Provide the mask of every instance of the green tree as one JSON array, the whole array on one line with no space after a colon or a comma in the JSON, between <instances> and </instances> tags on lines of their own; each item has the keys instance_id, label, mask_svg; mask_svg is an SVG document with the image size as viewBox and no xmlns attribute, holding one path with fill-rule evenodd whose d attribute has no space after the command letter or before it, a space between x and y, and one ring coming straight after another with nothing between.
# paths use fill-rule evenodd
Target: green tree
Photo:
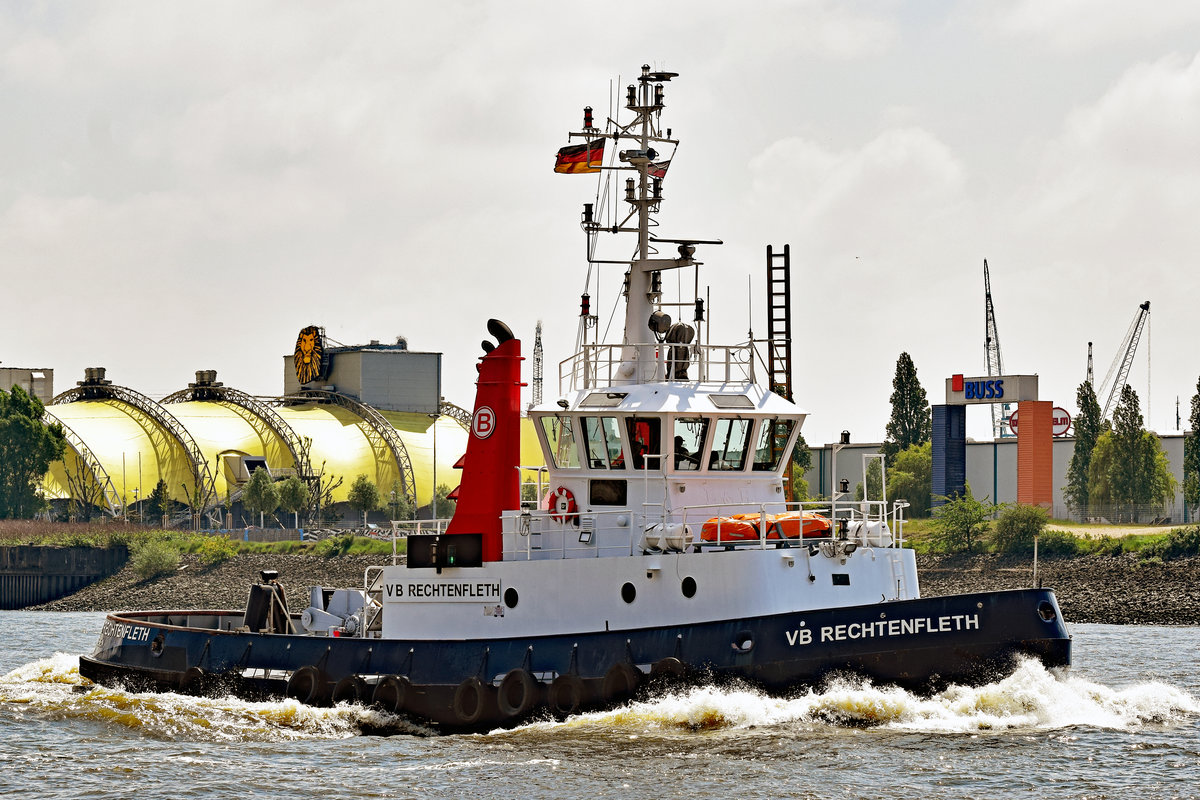
<instances>
[{"instance_id":1,"label":"green tree","mask_svg":"<svg viewBox=\"0 0 1200 800\"><path fill-rule=\"evenodd\" d=\"M352 483L348 496L350 506L362 514L363 526L366 527L366 517L368 512L379 508L381 499L379 489L376 483L368 478L366 474L358 474Z\"/></svg>"},{"instance_id":2,"label":"green tree","mask_svg":"<svg viewBox=\"0 0 1200 800\"><path fill-rule=\"evenodd\" d=\"M1149 502L1151 474L1147 471L1146 454L1143 444L1143 420L1137 394L1127 383L1121 390L1120 398L1113 414L1114 463L1110 467L1113 497L1117 504L1132 510L1132 506Z\"/></svg>"},{"instance_id":3,"label":"green tree","mask_svg":"<svg viewBox=\"0 0 1200 800\"><path fill-rule=\"evenodd\" d=\"M147 499L146 503L152 512L158 512L160 519L168 514L170 510L171 502L168 491L168 487L164 479L160 478L157 482L151 494Z\"/></svg>"},{"instance_id":4,"label":"green tree","mask_svg":"<svg viewBox=\"0 0 1200 800\"><path fill-rule=\"evenodd\" d=\"M964 494L954 497L938 497L945 502L932 510L932 527L935 541L942 549L950 552L963 551L972 551L976 543L988 530L991 518L1000 507L993 503L986 497L982 500L975 499L968 485Z\"/></svg>"},{"instance_id":5,"label":"green tree","mask_svg":"<svg viewBox=\"0 0 1200 800\"><path fill-rule=\"evenodd\" d=\"M1089 469L1093 452L1102 429L1101 410L1091 383L1086 381L1077 389L1077 403L1078 409L1074 422L1075 440L1073 454L1068 467L1067 482L1064 493L1067 504L1078 514L1085 514L1089 507Z\"/></svg>"},{"instance_id":6,"label":"green tree","mask_svg":"<svg viewBox=\"0 0 1200 800\"><path fill-rule=\"evenodd\" d=\"M280 506L287 512L293 513L294 519L294 527L299 529L298 512L307 508L309 501L309 489L303 480L293 474L278 485Z\"/></svg>"},{"instance_id":7,"label":"green tree","mask_svg":"<svg viewBox=\"0 0 1200 800\"><path fill-rule=\"evenodd\" d=\"M171 574L178 570L179 562L179 552L170 543L159 540L148 540L134 546L130 556L129 564L135 574L144 581Z\"/></svg>"},{"instance_id":8,"label":"green tree","mask_svg":"<svg viewBox=\"0 0 1200 800\"><path fill-rule=\"evenodd\" d=\"M883 498L883 469L878 459L873 459L868 462L866 470L866 488L864 493L864 484L860 481L856 486L855 497L856 501L868 500L877 502Z\"/></svg>"},{"instance_id":9,"label":"green tree","mask_svg":"<svg viewBox=\"0 0 1200 800\"><path fill-rule=\"evenodd\" d=\"M334 493L344 482L344 477L325 473L325 463L322 464L310 493L310 500L309 511L310 519L314 519L320 522L336 522L340 517L333 500Z\"/></svg>"},{"instance_id":10,"label":"green tree","mask_svg":"<svg viewBox=\"0 0 1200 800\"><path fill-rule=\"evenodd\" d=\"M1098 509L1110 507L1115 504L1112 482L1112 466L1115 459L1115 447L1114 436L1111 430L1103 430L1098 438L1089 462L1088 485L1089 508Z\"/></svg>"},{"instance_id":11,"label":"green tree","mask_svg":"<svg viewBox=\"0 0 1200 800\"><path fill-rule=\"evenodd\" d=\"M795 445L792 454L792 481L791 488L793 499L802 501L809 499L809 484L804 476L811 468L812 454L801 431L797 436Z\"/></svg>"},{"instance_id":12,"label":"green tree","mask_svg":"<svg viewBox=\"0 0 1200 800\"><path fill-rule=\"evenodd\" d=\"M1142 420L1136 393L1131 387L1125 386L1115 412L1113 429L1102 432L1092 453L1088 479L1089 504L1093 510L1107 507L1120 517L1135 519L1140 507L1163 503L1173 496L1177 488L1177 483L1156 435L1142 429Z\"/></svg>"},{"instance_id":13,"label":"green tree","mask_svg":"<svg viewBox=\"0 0 1200 800\"><path fill-rule=\"evenodd\" d=\"M260 527L264 526L264 513L272 513L279 507L280 499L278 488L266 470L259 466L253 472L250 479L243 488L242 499L247 509L260 514Z\"/></svg>"},{"instance_id":14,"label":"green tree","mask_svg":"<svg viewBox=\"0 0 1200 800\"><path fill-rule=\"evenodd\" d=\"M456 508L456 501L448 498L448 496L452 490L445 484L441 484L436 487L434 515L436 519L448 519L453 516Z\"/></svg>"},{"instance_id":15,"label":"green tree","mask_svg":"<svg viewBox=\"0 0 1200 800\"><path fill-rule=\"evenodd\" d=\"M1183 463L1184 491L1185 503L1194 509L1200 506L1200 380L1197 380L1197 393L1191 398L1191 409L1188 422L1190 431L1185 438Z\"/></svg>"},{"instance_id":16,"label":"green tree","mask_svg":"<svg viewBox=\"0 0 1200 800\"><path fill-rule=\"evenodd\" d=\"M1162 449L1158 438L1153 432L1144 432L1143 437L1143 456L1144 462L1151 477L1149 498L1151 503L1165 504L1174 497L1179 485L1171 470L1169 459Z\"/></svg>"},{"instance_id":17,"label":"green tree","mask_svg":"<svg viewBox=\"0 0 1200 800\"><path fill-rule=\"evenodd\" d=\"M1049 514L1044 508L1037 506L1014 504L1004 509L1000 514L991 533L990 539L994 548L1001 553L1027 553L1033 551L1035 537L1041 534L1049 519Z\"/></svg>"},{"instance_id":18,"label":"green tree","mask_svg":"<svg viewBox=\"0 0 1200 800\"><path fill-rule=\"evenodd\" d=\"M892 408L891 418L886 427L886 439L881 449L885 456L887 467L891 467L897 454L912 445L919 445L930 440L932 433L932 416L926 393L919 381L914 363L907 352L902 352L897 360L892 394L890 400Z\"/></svg>"},{"instance_id":19,"label":"green tree","mask_svg":"<svg viewBox=\"0 0 1200 800\"><path fill-rule=\"evenodd\" d=\"M28 394L21 387L13 387L10 393L0 390L0 519L31 518L46 507L46 502L41 493L41 484L51 462L62 459L65 445L65 436L59 424L48 425L43 421L44 407L39 399Z\"/></svg>"},{"instance_id":20,"label":"green tree","mask_svg":"<svg viewBox=\"0 0 1200 800\"><path fill-rule=\"evenodd\" d=\"M894 467L888 471L888 498L906 500L909 504L908 517L925 517L929 515L931 503L932 453L932 442L926 442L920 445L912 445L903 451L897 454Z\"/></svg>"},{"instance_id":21,"label":"green tree","mask_svg":"<svg viewBox=\"0 0 1200 800\"><path fill-rule=\"evenodd\" d=\"M414 515L414 507L404 490L403 483L397 478L392 484L388 497L388 505L392 520L403 520L412 519Z\"/></svg>"}]
</instances>

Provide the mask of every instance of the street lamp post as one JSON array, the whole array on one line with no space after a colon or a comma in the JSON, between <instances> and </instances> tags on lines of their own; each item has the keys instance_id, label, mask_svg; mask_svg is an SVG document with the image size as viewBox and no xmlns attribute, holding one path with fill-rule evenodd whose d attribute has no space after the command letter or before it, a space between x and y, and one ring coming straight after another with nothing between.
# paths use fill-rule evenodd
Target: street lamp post
<instances>
[{"instance_id":1,"label":"street lamp post","mask_svg":"<svg viewBox=\"0 0 1200 800\"><path fill-rule=\"evenodd\" d=\"M437 429L436 427L439 414L430 414L428 415L433 421L432 427L433 435L432 483L431 512L431 519L438 519L436 470L437 464Z\"/></svg>"}]
</instances>

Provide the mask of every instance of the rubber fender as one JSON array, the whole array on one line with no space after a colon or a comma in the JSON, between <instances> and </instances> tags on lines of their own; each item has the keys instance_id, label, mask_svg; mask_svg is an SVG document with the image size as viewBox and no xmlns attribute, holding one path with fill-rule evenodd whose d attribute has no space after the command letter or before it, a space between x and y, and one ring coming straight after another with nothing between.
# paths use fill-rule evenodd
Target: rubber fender
<instances>
[{"instance_id":1,"label":"rubber fender","mask_svg":"<svg viewBox=\"0 0 1200 800\"><path fill-rule=\"evenodd\" d=\"M550 685L549 694L550 705L557 714L568 715L577 711L583 703L584 686L581 678L574 674L562 674L555 678Z\"/></svg>"},{"instance_id":2,"label":"rubber fender","mask_svg":"<svg viewBox=\"0 0 1200 800\"><path fill-rule=\"evenodd\" d=\"M197 666L193 666L188 668L183 674L180 680L180 688L183 693L188 694L200 694L204 692L208 685L207 675L203 669Z\"/></svg>"},{"instance_id":3,"label":"rubber fender","mask_svg":"<svg viewBox=\"0 0 1200 800\"><path fill-rule=\"evenodd\" d=\"M392 713L400 713L405 710L411 691L411 682L407 677L393 674L385 676L376 684L372 697L372 703L383 710Z\"/></svg>"},{"instance_id":4,"label":"rubber fender","mask_svg":"<svg viewBox=\"0 0 1200 800\"><path fill-rule=\"evenodd\" d=\"M307 665L293 672L287 681L286 693L288 697L309 705L320 705L328 699L329 688L327 678L323 672L313 665Z\"/></svg>"},{"instance_id":5,"label":"rubber fender","mask_svg":"<svg viewBox=\"0 0 1200 800\"><path fill-rule=\"evenodd\" d=\"M642 674L636 667L626 662L621 662L613 665L607 672L603 681L602 696L606 702L619 703L630 699L636 691L640 683Z\"/></svg>"},{"instance_id":6,"label":"rubber fender","mask_svg":"<svg viewBox=\"0 0 1200 800\"><path fill-rule=\"evenodd\" d=\"M332 702L336 704L340 702L358 703L366 701L371 695L371 690L364 678L358 675L351 675L343 678L336 683L332 693Z\"/></svg>"},{"instance_id":7,"label":"rubber fender","mask_svg":"<svg viewBox=\"0 0 1200 800\"><path fill-rule=\"evenodd\" d=\"M671 656L652 663L650 677L656 680L673 680L681 678L685 675L687 668L679 659Z\"/></svg>"},{"instance_id":8,"label":"rubber fender","mask_svg":"<svg viewBox=\"0 0 1200 800\"><path fill-rule=\"evenodd\" d=\"M512 717L524 715L536 705L539 683L529 670L522 668L517 668L509 671L500 682L498 693L498 702L501 713L506 717Z\"/></svg>"},{"instance_id":9,"label":"rubber fender","mask_svg":"<svg viewBox=\"0 0 1200 800\"><path fill-rule=\"evenodd\" d=\"M484 688L479 678L473 676L464 680L456 689L452 700L451 709L457 721L464 725L472 725L479 721L483 714L484 708Z\"/></svg>"}]
</instances>

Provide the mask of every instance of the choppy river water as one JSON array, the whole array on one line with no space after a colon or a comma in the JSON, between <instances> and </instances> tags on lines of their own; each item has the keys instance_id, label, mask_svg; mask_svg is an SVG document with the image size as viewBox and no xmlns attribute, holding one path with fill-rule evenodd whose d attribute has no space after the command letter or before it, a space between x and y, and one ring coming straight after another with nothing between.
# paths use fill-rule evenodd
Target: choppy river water
<instances>
[{"instance_id":1,"label":"choppy river water","mask_svg":"<svg viewBox=\"0 0 1200 800\"><path fill-rule=\"evenodd\" d=\"M126 692L91 686L77 674L77 656L92 649L104 615L0 611L0 797L79 798L226 798L250 796L300 798L685 798L995 798L1004 796L1070 798L1200 798L1200 628L1073 625L1075 666L1068 676L1055 676L1030 662L1002 681L979 688L953 688L929 698L861 683L838 684L783 700L736 689L700 688L615 710L484 735L431 737L411 734L402 721L354 706L315 710L290 701L269 703Z\"/></svg>"}]
</instances>

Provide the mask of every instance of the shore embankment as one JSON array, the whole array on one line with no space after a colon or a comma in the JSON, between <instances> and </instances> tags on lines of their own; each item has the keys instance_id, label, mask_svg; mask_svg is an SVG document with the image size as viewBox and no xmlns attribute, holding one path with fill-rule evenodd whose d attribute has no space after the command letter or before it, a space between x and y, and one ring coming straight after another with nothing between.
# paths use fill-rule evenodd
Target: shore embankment
<instances>
[{"instance_id":1,"label":"shore embankment","mask_svg":"<svg viewBox=\"0 0 1200 800\"><path fill-rule=\"evenodd\" d=\"M47 611L108 611L134 609L232 609L244 607L249 586L264 568L278 570L293 606L305 600L310 586L362 586L366 567L391 561L377 556L337 556L328 558L309 555L243 554L206 569L194 555L183 555L179 571L160 579L141 581L129 568L61 599L37 607ZM1039 561L1038 579L1043 586L1055 589L1065 618L1070 622L1200 625L1200 558L1194 557L1161 562L1141 560L1132 555L1090 557L1044 558ZM917 556L922 596L932 596L979 591L1022 588L1034 586L1032 559L993 555Z\"/></svg>"}]
</instances>

